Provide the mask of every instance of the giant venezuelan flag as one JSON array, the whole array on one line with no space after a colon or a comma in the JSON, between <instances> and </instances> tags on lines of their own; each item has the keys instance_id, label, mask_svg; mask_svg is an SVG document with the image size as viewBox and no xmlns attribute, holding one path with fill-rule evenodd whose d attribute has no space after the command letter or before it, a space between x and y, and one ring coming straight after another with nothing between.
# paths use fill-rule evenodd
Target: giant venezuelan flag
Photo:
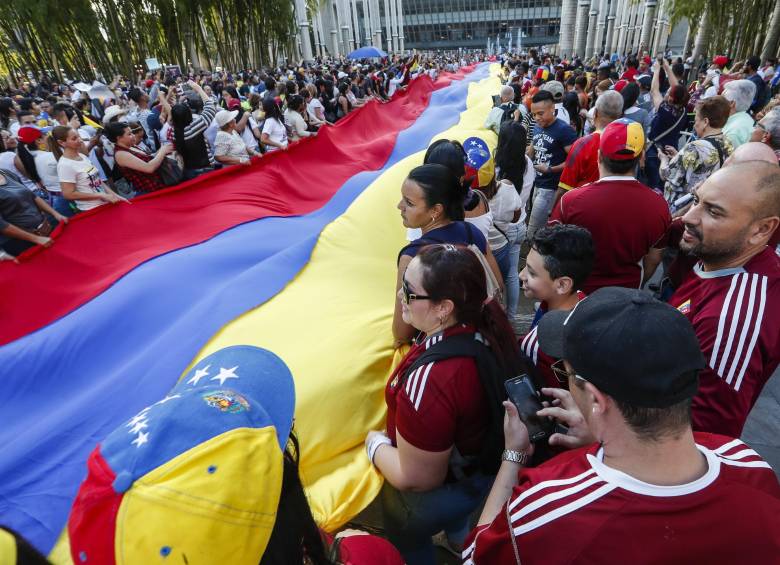
<instances>
[{"instance_id":1,"label":"giant venezuelan flag","mask_svg":"<svg viewBox=\"0 0 780 565\"><path fill-rule=\"evenodd\" d=\"M0 308L0 370L4 393L0 402L0 443L5 446L0 461L0 521L18 530L43 551L49 551L62 531L91 449L117 425L164 394L191 365L214 350L234 343L256 344L275 352L288 364L296 381L296 427L302 446L301 470L316 518L325 529L337 528L373 500L382 482L369 465L361 447L367 431L384 425L383 387L393 356L390 322L393 308L396 254L405 236L396 207L403 178L418 163L432 139L483 136L492 146L496 137L481 127L499 83L485 64L433 80L423 76L385 105L371 103L335 126L285 152L270 154L249 168L233 167L135 201L82 214L59 234L53 248L26 257L22 265L0 264L3 298Z\"/></svg>"}]
</instances>

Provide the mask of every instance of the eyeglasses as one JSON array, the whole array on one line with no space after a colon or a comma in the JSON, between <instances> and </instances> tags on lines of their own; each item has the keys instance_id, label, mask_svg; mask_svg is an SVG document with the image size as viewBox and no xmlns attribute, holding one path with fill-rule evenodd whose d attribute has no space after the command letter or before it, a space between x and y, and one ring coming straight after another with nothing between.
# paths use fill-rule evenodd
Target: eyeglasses
<instances>
[{"instance_id":1,"label":"eyeglasses","mask_svg":"<svg viewBox=\"0 0 780 565\"><path fill-rule=\"evenodd\" d=\"M765 126L759 122L758 122L753 126L765 132L767 131L767 130Z\"/></svg>"},{"instance_id":2,"label":"eyeglasses","mask_svg":"<svg viewBox=\"0 0 780 565\"><path fill-rule=\"evenodd\" d=\"M584 378L580 376L575 373L570 372L566 370L564 363L562 359L556 361L550 366L553 373L560 384L567 384L570 377L571 377L584 382L588 382Z\"/></svg>"},{"instance_id":3,"label":"eyeglasses","mask_svg":"<svg viewBox=\"0 0 780 565\"><path fill-rule=\"evenodd\" d=\"M409 285L405 278L403 278L401 287L402 291L403 302L408 305L411 301L418 300L429 300L432 299L428 296L416 294L410 292Z\"/></svg>"}]
</instances>

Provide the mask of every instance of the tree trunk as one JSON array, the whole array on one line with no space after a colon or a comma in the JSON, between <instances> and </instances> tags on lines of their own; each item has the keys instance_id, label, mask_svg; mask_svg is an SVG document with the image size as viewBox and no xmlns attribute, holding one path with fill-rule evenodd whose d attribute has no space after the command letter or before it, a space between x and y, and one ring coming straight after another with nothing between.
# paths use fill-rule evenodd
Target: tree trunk
<instances>
[{"instance_id":1,"label":"tree trunk","mask_svg":"<svg viewBox=\"0 0 780 565\"><path fill-rule=\"evenodd\" d=\"M778 41L780 38L780 0L776 0L769 27L761 52L761 57L763 63L768 59L772 58L777 51L778 47Z\"/></svg>"},{"instance_id":2,"label":"tree trunk","mask_svg":"<svg viewBox=\"0 0 780 565\"><path fill-rule=\"evenodd\" d=\"M710 21L708 10L705 9L705 11L702 15L699 27L694 44L693 55L694 66L698 67L700 57L706 56L710 37L711 22Z\"/></svg>"}]
</instances>

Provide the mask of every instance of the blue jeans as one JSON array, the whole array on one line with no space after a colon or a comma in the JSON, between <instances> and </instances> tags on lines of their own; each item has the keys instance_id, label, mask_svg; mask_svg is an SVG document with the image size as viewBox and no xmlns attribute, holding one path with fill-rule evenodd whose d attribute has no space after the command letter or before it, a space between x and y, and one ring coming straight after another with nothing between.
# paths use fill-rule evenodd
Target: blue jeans
<instances>
[{"instance_id":1,"label":"blue jeans","mask_svg":"<svg viewBox=\"0 0 780 565\"><path fill-rule=\"evenodd\" d=\"M52 207L59 213L66 217L72 217L75 213L71 207L69 201L64 198L61 194L55 193L51 193L52 201Z\"/></svg>"},{"instance_id":2,"label":"blue jeans","mask_svg":"<svg viewBox=\"0 0 780 565\"><path fill-rule=\"evenodd\" d=\"M507 316L511 320L516 316L519 299L519 276L518 269L521 243L525 237L526 229L524 224L521 223L517 224L509 224L504 232L507 237L507 244L493 253L502 274L506 291Z\"/></svg>"},{"instance_id":3,"label":"blue jeans","mask_svg":"<svg viewBox=\"0 0 780 565\"><path fill-rule=\"evenodd\" d=\"M664 190L664 183L660 176L660 160L658 156L658 152L654 144L647 149L645 157L645 162L643 174L644 179L643 180L647 186L662 191Z\"/></svg>"},{"instance_id":4,"label":"blue jeans","mask_svg":"<svg viewBox=\"0 0 780 565\"><path fill-rule=\"evenodd\" d=\"M545 227L552 209L556 192L556 189L548 189L535 187L534 192L533 203L526 235L526 239L531 239L537 230Z\"/></svg>"},{"instance_id":5,"label":"blue jeans","mask_svg":"<svg viewBox=\"0 0 780 565\"><path fill-rule=\"evenodd\" d=\"M494 477L477 473L458 482L444 485L431 491L423 492L400 492L386 481L380 494L385 527L388 538L401 553L407 565L435 565L434 547L431 537L443 529L448 534L448 538L459 543L463 542L468 532L468 517L482 502L491 488Z\"/></svg>"}]
</instances>

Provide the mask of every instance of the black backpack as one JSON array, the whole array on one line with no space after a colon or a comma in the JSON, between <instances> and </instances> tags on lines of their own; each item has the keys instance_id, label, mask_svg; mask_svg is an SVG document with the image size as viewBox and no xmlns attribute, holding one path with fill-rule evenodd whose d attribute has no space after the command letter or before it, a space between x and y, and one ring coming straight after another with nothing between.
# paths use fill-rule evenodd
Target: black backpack
<instances>
[{"instance_id":1,"label":"black backpack","mask_svg":"<svg viewBox=\"0 0 780 565\"><path fill-rule=\"evenodd\" d=\"M502 403L507 397L504 384L507 379L526 373L538 387L539 377L534 366L521 354L515 359L512 367L505 367L496 357L478 332L451 336L431 346L413 362L403 375L401 383L405 382L413 372L425 364L454 357L474 357L480 379L489 407L488 414L489 418L487 431L482 444L482 450L477 457L476 465L484 474L495 475L501 463L501 457L504 447L504 435L503 430L504 410Z\"/></svg>"},{"instance_id":2,"label":"black backpack","mask_svg":"<svg viewBox=\"0 0 780 565\"><path fill-rule=\"evenodd\" d=\"M512 102L508 102L503 109L503 113L500 122L502 124L508 121L513 121L515 112L518 110L519 106Z\"/></svg>"}]
</instances>

